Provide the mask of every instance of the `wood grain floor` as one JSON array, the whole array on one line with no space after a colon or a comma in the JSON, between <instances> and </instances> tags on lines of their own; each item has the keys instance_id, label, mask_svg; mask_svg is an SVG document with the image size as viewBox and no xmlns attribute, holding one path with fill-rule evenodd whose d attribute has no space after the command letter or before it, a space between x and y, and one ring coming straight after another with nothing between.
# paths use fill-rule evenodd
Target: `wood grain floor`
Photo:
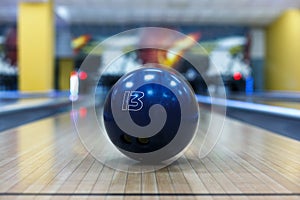
<instances>
[{"instance_id":1,"label":"wood grain floor","mask_svg":"<svg viewBox=\"0 0 300 200\"><path fill-rule=\"evenodd\" d=\"M205 158L200 160L193 151L187 150L185 154L171 165L155 172L147 173L128 173L112 169L103 165L92 157L82 145L76 133L69 113L66 113L32 123L0 133L0 199L271 199L300 199L300 142L227 118L225 123L223 135L215 149Z\"/></svg>"}]
</instances>

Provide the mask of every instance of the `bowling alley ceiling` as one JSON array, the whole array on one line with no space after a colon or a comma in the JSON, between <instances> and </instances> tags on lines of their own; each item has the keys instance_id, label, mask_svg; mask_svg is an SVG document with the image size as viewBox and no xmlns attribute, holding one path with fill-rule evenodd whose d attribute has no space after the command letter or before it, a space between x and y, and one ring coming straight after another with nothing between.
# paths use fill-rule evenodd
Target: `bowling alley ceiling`
<instances>
[{"instance_id":1,"label":"bowling alley ceiling","mask_svg":"<svg viewBox=\"0 0 300 200\"><path fill-rule=\"evenodd\" d=\"M54 0L55 4L55 12L60 18L72 24L78 23L91 24L114 24L137 23L191 24L231 24L254 25L266 25L270 23L284 11L293 8L300 8L300 0L110 0ZM0 21L15 21L17 13L17 5L18 1L31 1L35 2L48 0L0 0Z\"/></svg>"}]
</instances>

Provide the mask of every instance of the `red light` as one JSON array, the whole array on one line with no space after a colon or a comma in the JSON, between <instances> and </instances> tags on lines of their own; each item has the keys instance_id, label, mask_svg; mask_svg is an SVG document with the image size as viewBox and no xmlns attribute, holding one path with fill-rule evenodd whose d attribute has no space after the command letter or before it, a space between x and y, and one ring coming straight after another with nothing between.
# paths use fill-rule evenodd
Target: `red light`
<instances>
[{"instance_id":1,"label":"red light","mask_svg":"<svg viewBox=\"0 0 300 200\"><path fill-rule=\"evenodd\" d=\"M233 79L237 81L242 79L242 74L239 72L235 72L233 75Z\"/></svg>"},{"instance_id":2,"label":"red light","mask_svg":"<svg viewBox=\"0 0 300 200\"><path fill-rule=\"evenodd\" d=\"M79 74L79 78L82 80L88 79L87 78L88 76L86 72L81 71Z\"/></svg>"},{"instance_id":3,"label":"red light","mask_svg":"<svg viewBox=\"0 0 300 200\"><path fill-rule=\"evenodd\" d=\"M85 118L87 114L87 109L85 107L81 107L79 110L79 115L81 118Z\"/></svg>"},{"instance_id":4,"label":"red light","mask_svg":"<svg viewBox=\"0 0 300 200\"><path fill-rule=\"evenodd\" d=\"M77 72L76 71L72 71L71 74L71 76L73 76L77 75Z\"/></svg>"}]
</instances>

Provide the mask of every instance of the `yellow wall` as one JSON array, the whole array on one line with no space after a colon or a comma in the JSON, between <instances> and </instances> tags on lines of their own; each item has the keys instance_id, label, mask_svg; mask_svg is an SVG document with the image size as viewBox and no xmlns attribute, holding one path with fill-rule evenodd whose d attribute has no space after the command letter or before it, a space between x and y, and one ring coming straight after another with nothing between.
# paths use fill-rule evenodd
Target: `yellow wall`
<instances>
[{"instance_id":1,"label":"yellow wall","mask_svg":"<svg viewBox=\"0 0 300 200\"><path fill-rule=\"evenodd\" d=\"M279 90L296 91L300 91L300 10L293 9L295 10L289 10L285 12L276 20L272 24L267 27L266 32L266 69L265 73L266 87L267 90Z\"/></svg>"},{"instance_id":2,"label":"yellow wall","mask_svg":"<svg viewBox=\"0 0 300 200\"><path fill-rule=\"evenodd\" d=\"M53 5L51 0L50 1L35 3L21 2L19 3L18 28L18 48L19 84L19 88L21 91L40 92L46 92L53 89L54 61L54 20Z\"/></svg>"},{"instance_id":3,"label":"yellow wall","mask_svg":"<svg viewBox=\"0 0 300 200\"><path fill-rule=\"evenodd\" d=\"M73 59L69 58L64 58L59 60L59 89L62 90L69 90L70 88L70 75L74 68L74 63Z\"/></svg>"}]
</instances>

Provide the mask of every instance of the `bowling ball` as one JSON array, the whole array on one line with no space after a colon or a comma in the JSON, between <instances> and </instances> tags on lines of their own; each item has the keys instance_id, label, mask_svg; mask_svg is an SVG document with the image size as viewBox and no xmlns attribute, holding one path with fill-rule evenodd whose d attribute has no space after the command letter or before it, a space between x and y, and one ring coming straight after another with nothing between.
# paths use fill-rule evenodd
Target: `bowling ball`
<instances>
[{"instance_id":1,"label":"bowling ball","mask_svg":"<svg viewBox=\"0 0 300 200\"><path fill-rule=\"evenodd\" d=\"M198 126L199 112L197 102L193 91L182 75L173 70L164 68L150 67L144 67L128 73L121 77L109 92L104 104L103 114L104 124L108 137L121 153L132 159L145 163L154 164L169 160L178 158L190 144L194 137Z\"/></svg>"}]
</instances>

